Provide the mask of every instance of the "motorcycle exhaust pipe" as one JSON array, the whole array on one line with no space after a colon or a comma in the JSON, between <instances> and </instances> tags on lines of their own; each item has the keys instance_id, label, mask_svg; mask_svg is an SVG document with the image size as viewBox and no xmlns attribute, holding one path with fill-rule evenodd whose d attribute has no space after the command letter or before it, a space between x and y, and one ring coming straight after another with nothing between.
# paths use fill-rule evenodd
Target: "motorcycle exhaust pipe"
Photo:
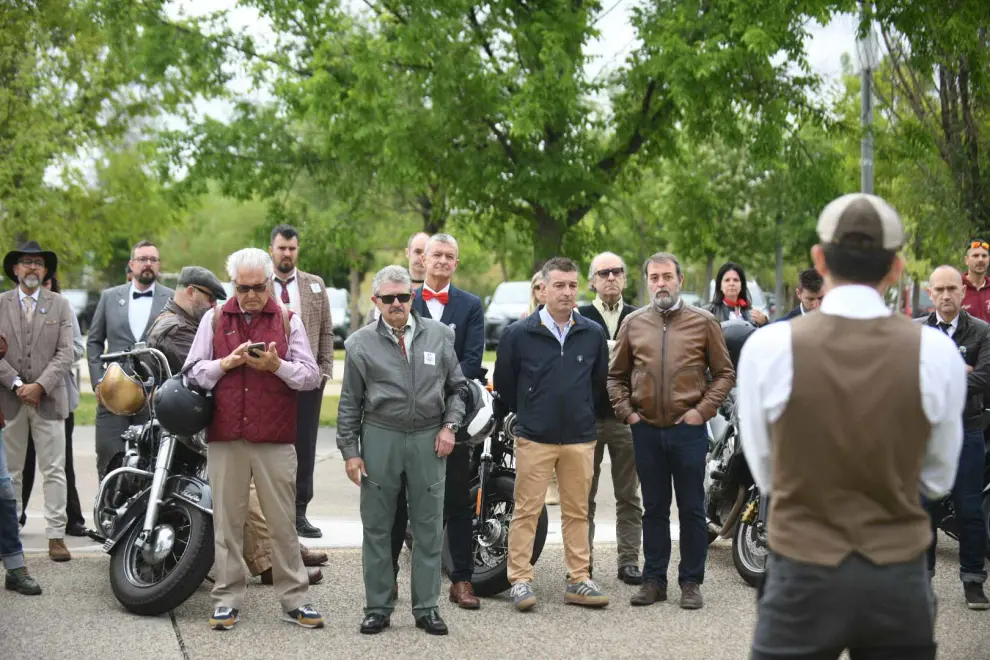
<instances>
[{"instance_id":1,"label":"motorcycle exhaust pipe","mask_svg":"<svg viewBox=\"0 0 990 660\"><path fill-rule=\"evenodd\" d=\"M747 490L743 487L739 485L737 497L728 515L725 523L719 533L719 538L729 538L727 535L732 532L739 518L746 500Z\"/></svg>"}]
</instances>

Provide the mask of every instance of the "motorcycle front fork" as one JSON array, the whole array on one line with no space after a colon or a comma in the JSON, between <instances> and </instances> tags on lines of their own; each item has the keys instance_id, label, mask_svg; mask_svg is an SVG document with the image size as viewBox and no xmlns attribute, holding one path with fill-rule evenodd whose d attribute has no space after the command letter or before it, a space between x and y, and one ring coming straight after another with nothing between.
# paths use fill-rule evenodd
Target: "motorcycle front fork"
<instances>
[{"instance_id":1,"label":"motorcycle front fork","mask_svg":"<svg viewBox=\"0 0 990 660\"><path fill-rule=\"evenodd\" d=\"M170 434L163 434L156 459L152 482L142 531L136 540L136 544L143 549L148 548L153 541L153 533L158 517L158 510L163 503L162 498L170 468L176 441Z\"/></svg>"},{"instance_id":2,"label":"motorcycle front fork","mask_svg":"<svg viewBox=\"0 0 990 660\"><path fill-rule=\"evenodd\" d=\"M492 451L492 439L490 435L484 442L479 464L479 486L478 493L475 505L475 512L474 519L476 527L480 527L484 522L482 518L486 505L487 483L490 476L493 462Z\"/></svg>"}]
</instances>

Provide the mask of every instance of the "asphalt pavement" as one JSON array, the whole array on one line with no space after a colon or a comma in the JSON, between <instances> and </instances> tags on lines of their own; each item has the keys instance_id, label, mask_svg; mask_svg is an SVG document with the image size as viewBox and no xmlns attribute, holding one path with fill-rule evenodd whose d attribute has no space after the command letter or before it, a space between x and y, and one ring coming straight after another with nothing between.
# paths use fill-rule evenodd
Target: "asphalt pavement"
<instances>
[{"instance_id":1,"label":"asphalt pavement","mask_svg":"<svg viewBox=\"0 0 990 660\"><path fill-rule=\"evenodd\" d=\"M279 620L279 603L272 589L252 578L240 621L232 631L216 632L207 627L211 608L208 581L188 601L168 615L142 618L125 612L113 596L108 580L108 557L89 539L67 538L74 559L59 565L47 559L40 482L28 508L28 526L22 531L30 568L45 590L35 598L0 590L0 660L141 658L146 659L250 659L328 657L433 658L624 658L659 657L680 660L737 660L746 658L755 621L755 591L744 583L734 570L729 542L718 542L710 548L704 590L705 608L697 612L677 608L676 567L679 549L675 542L671 564L671 602L634 609L627 601L636 589L618 582L614 538L614 502L608 470L603 471L598 511L595 578L613 600L605 610L588 610L563 603L565 572L559 529L559 507L551 507L551 535L536 568L534 586L539 602L533 612L517 613L506 594L484 600L480 612L461 611L443 598L439 607L452 632L446 637L431 637L414 627L409 598L409 552L403 551L400 579L401 593L389 631L375 637L358 634L364 600L359 546L358 489L346 480L331 429L321 429L316 474L316 495L310 509L310 519L325 531L322 539L304 541L310 546L330 549L323 582L311 588L312 602L327 618L327 628L309 631ZM990 613L966 610L958 577L958 544L941 537L938 570L934 584L939 603L937 630L941 658L953 660L990 660ZM74 438L80 498L91 502L96 489L92 427L79 427ZM443 594L450 585L444 578ZM91 512L83 511L90 524Z\"/></svg>"}]
</instances>

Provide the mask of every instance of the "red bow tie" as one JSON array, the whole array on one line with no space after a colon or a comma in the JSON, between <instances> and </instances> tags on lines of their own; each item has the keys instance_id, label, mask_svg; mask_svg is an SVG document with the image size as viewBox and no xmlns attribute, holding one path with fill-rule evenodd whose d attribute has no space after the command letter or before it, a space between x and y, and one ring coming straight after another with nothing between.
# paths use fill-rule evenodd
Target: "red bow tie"
<instances>
[{"instance_id":1,"label":"red bow tie","mask_svg":"<svg viewBox=\"0 0 990 660\"><path fill-rule=\"evenodd\" d=\"M424 287L422 292L422 296L425 302L435 298L443 305L447 305L449 300L449 296L448 292L436 293Z\"/></svg>"}]
</instances>

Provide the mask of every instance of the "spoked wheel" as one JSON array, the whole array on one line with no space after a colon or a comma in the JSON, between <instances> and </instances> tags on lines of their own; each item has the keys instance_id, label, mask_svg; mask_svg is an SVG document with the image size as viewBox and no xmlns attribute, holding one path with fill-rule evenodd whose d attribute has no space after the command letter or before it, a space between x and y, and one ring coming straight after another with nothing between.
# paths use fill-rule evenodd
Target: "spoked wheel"
<instances>
[{"instance_id":1,"label":"spoked wheel","mask_svg":"<svg viewBox=\"0 0 990 660\"><path fill-rule=\"evenodd\" d=\"M766 573L767 560L769 553L765 531L761 531L757 526L744 523L740 520L737 524L733 542L732 551L733 561L739 575L752 587L758 588L762 582Z\"/></svg>"},{"instance_id":2,"label":"spoked wheel","mask_svg":"<svg viewBox=\"0 0 990 660\"><path fill-rule=\"evenodd\" d=\"M203 582L214 562L214 540L212 520L208 515L184 501L173 501L159 509L158 521L152 536L154 549L151 558L135 543L141 533L141 520L137 521L125 538L113 550L110 565L110 582L116 598L127 610L142 615L156 615L172 610L190 597Z\"/></svg>"},{"instance_id":3,"label":"spoked wheel","mask_svg":"<svg viewBox=\"0 0 990 660\"><path fill-rule=\"evenodd\" d=\"M509 527L514 510L514 477L502 475L492 479L489 483L485 509L482 514L483 525L474 533L472 545L474 558L473 589L478 596L493 596L508 590L510 586L507 576ZM531 563L536 564L544 547L548 530L548 514L544 505L538 520ZM443 553L444 570L449 574L453 567L448 541L445 534ZM479 487L475 485L471 491L472 501L476 501Z\"/></svg>"}]
</instances>

